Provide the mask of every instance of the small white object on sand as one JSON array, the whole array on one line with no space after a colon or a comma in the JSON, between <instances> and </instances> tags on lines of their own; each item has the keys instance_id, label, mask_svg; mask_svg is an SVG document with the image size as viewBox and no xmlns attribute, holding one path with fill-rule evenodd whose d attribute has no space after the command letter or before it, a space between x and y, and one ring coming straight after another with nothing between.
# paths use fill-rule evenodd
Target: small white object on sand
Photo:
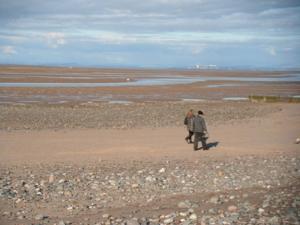
<instances>
[{"instance_id":1,"label":"small white object on sand","mask_svg":"<svg viewBox=\"0 0 300 225\"><path fill-rule=\"evenodd\" d=\"M299 144L300 142L300 138L297 138L295 142L295 144Z\"/></svg>"}]
</instances>

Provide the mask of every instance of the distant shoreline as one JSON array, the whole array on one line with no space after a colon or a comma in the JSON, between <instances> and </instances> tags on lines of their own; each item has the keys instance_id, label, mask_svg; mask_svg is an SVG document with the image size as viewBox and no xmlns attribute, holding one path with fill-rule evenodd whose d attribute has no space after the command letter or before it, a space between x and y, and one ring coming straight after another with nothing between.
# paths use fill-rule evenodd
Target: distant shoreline
<instances>
[{"instance_id":1,"label":"distant shoreline","mask_svg":"<svg viewBox=\"0 0 300 225\"><path fill-rule=\"evenodd\" d=\"M67 65L29 65L23 64L25 65L19 64L0 64L0 73L2 69L10 68L39 69L48 69L53 70L51 69L82 70L135 70L140 71L138 70L159 71L195 71L197 72L202 71L207 71L216 72L220 71L237 72L299 72L300 68L294 67L273 68L257 67L225 67L213 68L205 67L201 68L191 67L154 67L122 66L89 66Z\"/></svg>"}]
</instances>

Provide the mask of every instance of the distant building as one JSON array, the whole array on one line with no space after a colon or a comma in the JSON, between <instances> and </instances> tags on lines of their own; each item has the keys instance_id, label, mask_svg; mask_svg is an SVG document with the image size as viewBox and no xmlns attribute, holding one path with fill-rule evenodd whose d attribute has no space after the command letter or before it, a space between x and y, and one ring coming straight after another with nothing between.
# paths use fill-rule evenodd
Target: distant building
<instances>
[{"instance_id":1,"label":"distant building","mask_svg":"<svg viewBox=\"0 0 300 225\"><path fill-rule=\"evenodd\" d=\"M217 69L218 68L217 65L210 64L208 65L197 65L199 64L195 65L195 68L198 69Z\"/></svg>"}]
</instances>

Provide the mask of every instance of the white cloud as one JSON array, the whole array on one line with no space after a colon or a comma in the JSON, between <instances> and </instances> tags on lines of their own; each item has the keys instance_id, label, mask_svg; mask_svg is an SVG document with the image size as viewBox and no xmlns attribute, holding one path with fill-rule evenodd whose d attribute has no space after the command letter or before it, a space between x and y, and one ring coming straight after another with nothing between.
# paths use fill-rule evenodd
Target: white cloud
<instances>
[{"instance_id":1,"label":"white cloud","mask_svg":"<svg viewBox=\"0 0 300 225\"><path fill-rule=\"evenodd\" d=\"M201 54L206 47L207 46L196 46L191 50L193 51L191 51L193 55L197 55Z\"/></svg>"},{"instance_id":2,"label":"white cloud","mask_svg":"<svg viewBox=\"0 0 300 225\"><path fill-rule=\"evenodd\" d=\"M16 51L14 46L2 46L1 49L3 54L8 55L12 55L17 53L17 51Z\"/></svg>"},{"instance_id":3,"label":"white cloud","mask_svg":"<svg viewBox=\"0 0 300 225\"><path fill-rule=\"evenodd\" d=\"M46 36L44 36L47 42L48 46L52 48L56 48L62 45L65 45L66 44L65 35L64 33L58 32L49 32L44 35Z\"/></svg>"},{"instance_id":4,"label":"white cloud","mask_svg":"<svg viewBox=\"0 0 300 225\"><path fill-rule=\"evenodd\" d=\"M266 49L269 54L273 56L276 56L277 54L277 53L276 49L272 46L270 47L269 47Z\"/></svg>"},{"instance_id":5,"label":"white cloud","mask_svg":"<svg viewBox=\"0 0 300 225\"><path fill-rule=\"evenodd\" d=\"M27 39L27 38L22 36L16 35L10 35L0 34L0 39L8 40L9 41L15 43L22 43L28 40Z\"/></svg>"},{"instance_id":6,"label":"white cloud","mask_svg":"<svg viewBox=\"0 0 300 225\"><path fill-rule=\"evenodd\" d=\"M226 33L208 32L174 32L152 33L126 33L118 32L98 31L94 31L84 30L84 32L77 34L71 34L71 36L75 37L81 41L86 42L92 41L99 42L106 44L155 44L178 45L192 45L198 48L193 50L197 55L197 52L202 51L205 44L210 43L246 43L255 41L265 37L256 36L256 37L251 34Z\"/></svg>"}]
</instances>

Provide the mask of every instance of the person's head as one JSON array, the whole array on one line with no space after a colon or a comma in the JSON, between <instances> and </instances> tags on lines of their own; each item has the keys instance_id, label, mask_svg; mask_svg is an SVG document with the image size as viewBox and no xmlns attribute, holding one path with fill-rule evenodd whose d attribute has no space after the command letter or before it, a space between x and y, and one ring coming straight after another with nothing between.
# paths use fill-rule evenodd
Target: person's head
<instances>
[{"instance_id":1,"label":"person's head","mask_svg":"<svg viewBox=\"0 0 300 225\"><path fill-rule=\"evenodd\" d=\"M198 115L204 115L204 114L200 109L198 112Z\"/></svg>"},{"instance_id":2,"label":"person's head","mask_svg":"<svg viewBox=\"0 0 300 225\"><path fill-rule=\"evenodd\" d=\"M193 110L194 109L190 109L187 114L187 117L192 117L194 115Z\"/></svg>"}]
</instances>

